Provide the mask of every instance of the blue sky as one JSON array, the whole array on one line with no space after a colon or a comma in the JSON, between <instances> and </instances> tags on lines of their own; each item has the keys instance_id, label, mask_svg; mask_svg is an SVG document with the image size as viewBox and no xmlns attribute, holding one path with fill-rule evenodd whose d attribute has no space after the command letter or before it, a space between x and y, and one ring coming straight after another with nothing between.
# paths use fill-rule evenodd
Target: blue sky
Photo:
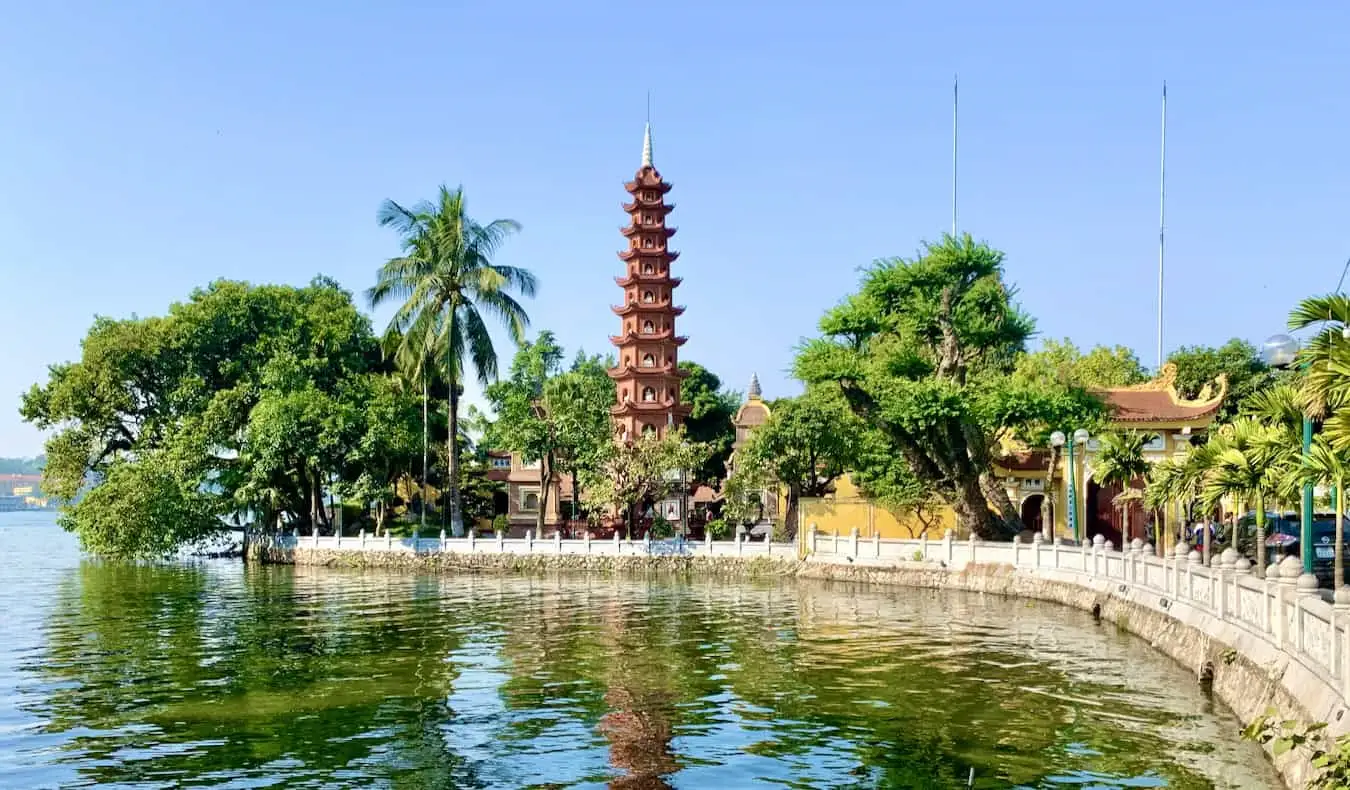
<instances>
[{"instance_id":1,"label":"blue sky","mask_svg":"<svg viewBox=\"0 0 1350 790\"><path fill-rule=\"evenodd\" d=\"M755 370L770 397L797 391L788 372L795 343L813 332L821 312L855 287L857 268L880 256L907 255L950 227L951 77L961 76L960 227L1006 251L1008 273L1045 336L1133 346L1154 364L1160 85L1169 82L1167 346L1262 338L1278 330L1297 299L1333 288L1350 248L1346 229L1350 52L1343 46L1350 5L1296 3L1277 13L1268 3L1039 3L519 2L332 3L78 2L6 4L0 37L0 271L6 294L0 314L0 455L36 453L42 436L17 418L18 393L44 377L48 362L72 359L93 315L153 315L215 277L302 283L322 272L360 293L397 244L373 219L382 198L413 202L445 183L465 185L476 218L517 218L525 229L501 251L500 261L534 269L544 286L530 309L536 328L552 328L568 348L607 351L618 287L622 186L639 164L647 91L652 93L656 164L674 185L685 352L740 390Z\"/></svg>"}]
</instances>

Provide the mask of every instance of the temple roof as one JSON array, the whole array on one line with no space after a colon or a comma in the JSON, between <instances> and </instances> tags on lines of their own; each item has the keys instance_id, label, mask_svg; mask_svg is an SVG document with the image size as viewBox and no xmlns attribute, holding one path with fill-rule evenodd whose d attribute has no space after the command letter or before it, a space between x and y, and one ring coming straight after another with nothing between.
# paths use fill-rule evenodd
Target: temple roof
<instances>
[{"instance_id":1,"label":"temple roof","mask_svg":"<svg viewBox=\"0 0 1350 790\"><path fill-rule=\"evenodd\" d=\"M1104 399L1113 412L1112 421L1118 423L1169 423L1210 422L1222 404L1227 392L1227 379L1221 373L1213 385L1206 385L1196 399L1186 399L1177 392L1175 385L1177 370L1175 364L1167 363L1156 379L1139 385L1101 390L1095 393Z\"/></svg>"}]
</instances>

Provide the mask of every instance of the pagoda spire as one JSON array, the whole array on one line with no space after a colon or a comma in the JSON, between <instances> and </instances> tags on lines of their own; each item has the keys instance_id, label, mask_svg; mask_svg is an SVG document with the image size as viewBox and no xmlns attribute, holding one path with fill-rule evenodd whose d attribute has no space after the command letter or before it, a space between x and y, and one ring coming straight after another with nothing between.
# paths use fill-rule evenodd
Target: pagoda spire
<instances>
[{"instance_id":1,"label":"pagoda spire","mask_svg":"<svg viewBox=\"0 0 1350 790\"><path fill-rule=\"evenodd\" d=\"M756 373L752 373L752 375L748 391L748 399L753 400L757 400L761 399L762 395L760 384Z\"/></svg>"},{"instance_id":2,"label":"pagoda spire","mask_svg":"<svg viewBox=\"0 0 1350 790\"><path fill-rule=\"evenodd\" d=\"M651 125L649 120L645 127L642 158L642 167L653 167Z\"/></svg>"}]
</instances>

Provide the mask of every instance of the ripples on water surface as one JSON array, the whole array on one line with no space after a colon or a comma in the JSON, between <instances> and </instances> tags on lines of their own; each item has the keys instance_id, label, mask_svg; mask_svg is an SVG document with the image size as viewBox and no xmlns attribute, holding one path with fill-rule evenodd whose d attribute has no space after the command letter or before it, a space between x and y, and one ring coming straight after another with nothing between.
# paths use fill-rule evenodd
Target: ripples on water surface
<instances>
[{"instance_id":1,"label":"ripples on water surface","mask_svg":"<svg viewBox=\"0 0 1350 790\"><path fill-rule=\"evenodd\" d=\"M170 567L131 567L81 562L73 542L44 515L0 515L0 787L442 788L599 787L653 788L822 787L963 788L973 766L977 788L1279 787L1258 749L1237 739L1238 723L1199 694L1192 676L1137 641L1096 625L1082 613L1045 604L923 592L783 584L737 586L587 579L444 577L241 566L233 561Z\"/></svg>"}]
</instances>

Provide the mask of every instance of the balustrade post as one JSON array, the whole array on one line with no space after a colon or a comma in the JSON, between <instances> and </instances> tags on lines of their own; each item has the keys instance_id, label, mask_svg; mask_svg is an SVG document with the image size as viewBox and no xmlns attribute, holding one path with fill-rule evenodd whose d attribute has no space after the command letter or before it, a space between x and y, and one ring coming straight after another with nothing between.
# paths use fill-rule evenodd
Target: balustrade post
<instances>
[{"instance_id":1,"label":"balustrade post","mask_svg":"<svg viewBox=\"0 0 1350 790\"><path fill-rule=\"evenodd\" d=\"M832 554L837 555L839 550L839 537L837 529L832 531L832 546L831 550Z\"/></svg>"},{"instance_id":2,"label":"balustrade post","mask_svg":"<svg viewBox=\"0 0 1350 790\"><path fill-rule=\"evenodd\" d=\"M590 531L586 530L583 537L584 553L588 555L591 553L591 544L592 536Z\"/></svg>"},{"instance_id":3,"label":"balustrade post","mask_svg":"<svg viewBox=\"0 0 1350 790\"><path fill-rule=\"evenodd\" d=\"M858 556L858 544L860 532L858 527L852 527L850 535L850 556L856 559Z\"/></svg>"},{"instance_id":4,"label":"balustrade post","mask_svg":"<svg viewBox=\"0 0 1350 790\"><path fill-rule=\"evenodd\" d=\"M969 565L974 565L976 562L976 548L978 541L976 535L972 532L968 538L969 555L967 561Z\"/></svg>"},{"instance_id":5,"label":"balustrade post","mask_svg":"<svg viewBox=\"0 0 1350 790\"><path fill-rule=\"evenodd\" d=\"M712 556L713 552L712 543L712 537L711 533L705 530L705 536L704 540L705 546L705 551L708 556ZM809 541L808 545L810 546L812 552L814 552L815 532L814 524L810 528Z\"/></svg>"},{"instance_id":6,"label":"balustrade post","mask_svg":"<svg viewBox=\"0 0 1350 790\"><path fill-rule=\"evenodd\" d=\"M498 530L495 532L496 538L496 549L497 553L504 553L504 548L505 530Z\"/></svg>"},{"instance_id":7,"label":"balustrade post","mask_svg":"<svg viewBox=\"0 0 1350 790\"><path fill-rule=\"evenodd\" d=\"M386 527L385 536L385 545L386 551L392 550L392 535Z\"/></svg>"},{"instance_id":8,"label":"balustrade post","mask_svg":"<svg viewBox=\"0 0 1350 790\"><path fill-rule=\"evenodd\" d=\"M1015 568L1019 565L1019 559L1021 540L1021 536L1020 533L1014 535L1012 539L1012 563Z\"/></svg>"},{"instance_id":9,"label":"balustrade post","mask_svg":"<svg viewBox=\"0 0 1350 790\"><path fill-rule=\"evenodd\" d=\"M808 529L808 545L810 554L815 554L817 550L818 531L816 523L811 523Z\"/></svg>"},{"instance_id":10,"label":"balustrade post","mask_svg":"<svg viewBox=\"0 0 1350 790\"><path fill-rule=\"evenodd\" d=\"M366 545L366 531L362 528L359 534L359 544L361 549L364 549Z\"/></svg>"},{"instance_id":11,"label":"balustrade post","mask_svg":"<svg viewBox=\"0 0 1350 790\"><path fill-rule=\"evenodd\" d=\"M619 532L616 530L613 535L612 539L613 545L613 551L616 556L620 555L622 553L621 548L621 540Z\"/></svg>"},{"instance_id":12,"label":"balustrade post","mask_svg":"<svg viewBox=\"0 0 1350 790\"><path fill-rule=\"evenodd\" d=\"M1338 596L1333 605L1333 611L1331 632L1333 673L1338 675L1341 691L1345 697L1350 698L1350 601L1344 596Z\"/></svg>"},{"instance_id":13,"label":"balustrade post","mask_svg":"<svg viewBox=\"0 0 1350 790\"><path fill-rule=\"evenodd\" d=\"M561 555L562 553L562 541L560 529L555 529L554 540L554 545L555 553Z\"/></svg>"},{"instance_id":14,"label":"balustrade post","mask_svg":"<svg viewBox=\"0 0 1350 790\"><path fill-rule=\"evenodd\" d=\"M1092 545L1091 549L1092 555L1092 576L1101 576L1101 555L1106 543L1105 537L1099 533L1092 538Z\"/></svg>"},{"instance_id":15,"label":"balustrade post","mask_svg":"<svg viewBox=\"0 0 1350 790\"><path fill-rule=\"evenodd\" d=\"M874 532L872 537L874 558L880 558L881 548L879 532Z\"/></svg>"},{"instance_id":16,"label":"balustrade post","mask_svg":"<svg viewBox=\"0 0 1350 790\"><path fill-rule=\"evenodd\" d=\"M1172 553L1173 569L1172 577L1173 585L1172 595L1176 598L1182 598L1182 582L1185 570L1185 566L1188 560L1187 555L1190 549L1185 542L1178 542Z\"/></svg>"},{"instance_id":17,"label":"balustrade post","mask_svg":"<svg viewBox=\"0 0 1350 790\"><path fill-rule=\"evenodd\" d=\"M476 528L470 526L467 530L468 553L473 554L476 549Z\"/></svg>"},{"instance_id":18,"label":"balustrade post","mask_svg":"<svg viewBox=\"0 0 1350 790\"><path fill-rule=\"evenodd\" d=\"M736 550L737 556L743 556L744 537L744 533L738 532L736 536Z\"/></svg>"},{"instance_id":19,"label":"balustrade post","mask_svg":"<svg viewBox=\"0 0 1350 790\"><path fill-rule=\"evenodd\" d=\"M532 554L533 552L534 533L533 529L527 529L525 532L525 554Z\"/></svg>"},{"instance_id":20,"label":"balustrade post","mask_svg":"<svg viewBox=\"0 0 1350 790\"><path fill-rule=\"evenodd\" d=\"M1042 533L1038 530L1033 534L1032 539L1033 568L1039 569L1041 565L1041 548L1043 540Z\"/></svg>"},{"instance_id":21,"label":"balustrade post","mask_svg":"<svg viewBox=\"0 0 1350 790\"><path fill-rule=\"evenodd\" d=\"M928 558L928 544L926 531L920 535L920 548L921 556L925 562Z\"/></svg>"},{"instance_id":22,"label":"balustrade post","mask_svg":"<svg viewBox=\"0 0 1350 790\"><path fill-rule=\"evenodd\" d=\"M954 546L953 544L954 534L953 530L949 529L944 531L943 539L945 559L946 563L949 568L953 565L954 557Z\"/></svg>"}]
</instances>

